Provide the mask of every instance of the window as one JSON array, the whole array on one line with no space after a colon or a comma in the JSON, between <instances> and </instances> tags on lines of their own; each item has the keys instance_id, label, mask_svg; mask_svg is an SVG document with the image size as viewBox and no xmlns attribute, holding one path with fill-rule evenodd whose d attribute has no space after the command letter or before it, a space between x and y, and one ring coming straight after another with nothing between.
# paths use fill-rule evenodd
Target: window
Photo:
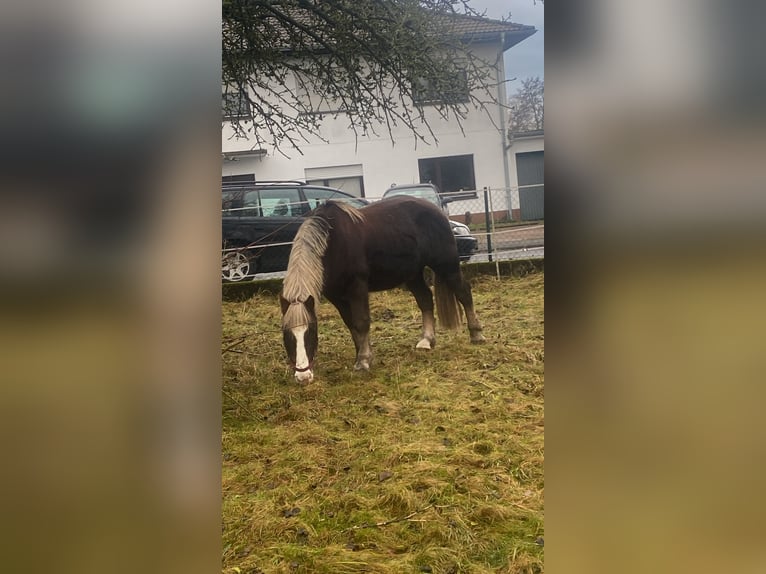
<instances>
[{"instance_id":1,"label":"window","mask_svg":"<svg viewBox=\"0 0 766 574\"><path fill-rule=\"evenodd\" d=\"M442 208L442 202L436 194L432 187L428 186L418 187L402 189L389 189L384 193L384 197L401 195L423 199L431 202L440 208Z\"/></svg>"},{"instance_id":2,"label":"window","mask_svg":"<svg viewBox=\"0 0 766 574\"><path fill-rule=\"evenodd\" d=\"M351 177L343 177L316 179L307 180L307 183L320 186L331 187L357 197L364 197L365 195L364 191L363 176L353 176Z\"/></svg>"},{"instance_id":3,"label":"window","mask_svg":"<svg viewBox=\"0 0 766 574\"><path fill-rule=\"evenodd\" d=\"M222 196L222 214L226 216L239 216L242 203L241 195L236 191L223 191Z\"/></svg>"},{"instance_id":4,"label":"window","mask_svg":"<svg viewBox=\"0 0 766 574\"><path fill-rule=\"evenodd\" d=\"M303 212L300 196L298 190L294 188L276 188L272 189L264 189L260 190L260 200L263 217L299 217Z\"/></svg>"},{"instance_id":5,"label":"window","mask_svg":"<svg viewBox=\"0 0 766 574\"><path fill-rule=\"evenodd\" d=\"M306 187L303 190L310 209L314 209L324 203L329 199L333 199L347 201L355 207L359 208L364 207L365 204L360 200L348 198L347 196L336 193L330 190L311 188Z\"/></svg>"},{"instance_id":6,"label":"window","mask_svg":"<svg viewBox=\"0 0 766 574\"><path fill-rule=\"evenodd\" d=\"M363 177L363 164L349 164L345 165L327 166L307 168L303 171L307 182L313 185L331 187L357 197L364 197L365 193Z\"/></svg>"},{"instance_id":7,"label":"window","mask_svg":"<svg viewBox=\"0 0 766 574\"><path fill-rule=\"evenodd\" d=\"M255 174L249 174L234 175L226 176L222 176L222 187L224 188L245 186L249 184L255 184Z\"/></svg>"},{"instance_id":8,"label":"window","mask_svg":"<svg viewBox=\"0 0 766 574\"><path fill-rule=\"evenodd\" d=\"M435 184L443 194L461 190L476 190L473 155L462 155L460 156L453 156L419 159L418 162L420 182Z\"/></svg>"},{"instance_id":9,"label":"window","mask_svg":"<svg viewBox=\"0 0 766 574\"><path fill-rule=\"evenodd\" d=\"M233 90L222 93L222 106L224 119L238 119L251 118L252 114L251 110L250 103L244 90Z\"/></svg>"},{"instance_id":10,"label":"window","mask_svg":"<svg viewBox=\"0 0 766 574\"><path fill-rule=\"evenodd\" d=\"M335 195L332 191L328 190L309 188L304 189L304 194L308 203L309 209L313 210L324 203Z\"/></svg>"},{"instance_id":11,"label":"window","mask_svg":"<svg viewBox=\"0 0 766 574\"><path fill-rule=\"evenodd\" d=\"M463 71L456 74L442 84L436 85L424 78L419 78L413 82L413 97L415 105L427 105L450 104L466 103L470 101L470 96L468 85L467 73Z\"/></svg>"},{"instance_id":12,"label":"window","mask_svg":"<svg viewBox=\"0 0 766 574\"><path fill-rule=\"evenodd\" d=\"M260 204L257 190L245 192L242 203L242 209L240 211L240 216L245 216L256 217L260 216L260 210L259 208Z\"/></svg>"}]
</instances>

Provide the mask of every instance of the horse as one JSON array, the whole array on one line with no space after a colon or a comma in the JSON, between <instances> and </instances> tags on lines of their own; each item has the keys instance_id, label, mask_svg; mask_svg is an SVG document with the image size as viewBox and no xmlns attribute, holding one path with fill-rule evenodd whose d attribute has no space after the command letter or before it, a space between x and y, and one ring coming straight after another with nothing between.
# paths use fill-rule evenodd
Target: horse
<instances>
[{"instance_id":1,"label":"horse","mask_svg":"<svg viewBox=\"0 0 766 574\"><path fill-rule=\"evenodd\" d=\"M481 324L474 310L471 287L462 275L455 239L448 219L438 207L426 200L398 195L358 209L346 203L331 200L316 208L301 225L295 237L280 295L284 347L298 383L309 383L314 379L313 366L318 347L317 306L322 295L335 306L350 332L356 348L355 370L369 371L371 365L369 293L405 286L411 291L422 314L422 336L416 345L418 349L433 349L436 341L433 296L423 274L426 266L433 271L437 314L442 328L457 329L461 321L457 301L463 307L472 344L485 342Z\"/></svg>"}]
</instances>

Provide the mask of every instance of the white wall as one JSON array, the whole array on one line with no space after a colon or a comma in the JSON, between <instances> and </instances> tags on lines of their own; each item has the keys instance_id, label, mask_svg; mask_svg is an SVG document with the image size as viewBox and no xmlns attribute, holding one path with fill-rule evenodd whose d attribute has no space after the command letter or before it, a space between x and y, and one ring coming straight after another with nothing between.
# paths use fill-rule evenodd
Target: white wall
<instances>
[{"instance_id":1,"label":"white wall","mask_svg":"<svg viewBox=\"0 0 766 574\"><path fill-rule=\"evenodd\" d=\"M390 136L386 126L381 126L376 136L360 136L357 141L344 113L335 118L327 116L322 124L322 135L332 143L324 143L316 137L301 146L301 153L293 149L282 150L287 157L268 149L266 156L258 158L240 158L236 161L223 161L222 175L255 173L257 179L305 179L305 169L362 164L366 197L378 197L393 183L413 183L419 180L418 159L433 157L473 154L476 187L506 187L503 136L484 110L471 109L463 123L463 133L455 120L447 121L440 119L434 108L427 108L428 119L439 141L428 144L415 140L409 129L403 126L395 127ZM232 137L231 127L225 123L222 135L222 149L223 153L253 149L254 141ZM495 62L499 44L477 46L476 53L485 60ZM496 105L488 110L498 127L505 127L505 114ZM504 65L500 60L500 71Z\"/></svg>"}]
</instances>

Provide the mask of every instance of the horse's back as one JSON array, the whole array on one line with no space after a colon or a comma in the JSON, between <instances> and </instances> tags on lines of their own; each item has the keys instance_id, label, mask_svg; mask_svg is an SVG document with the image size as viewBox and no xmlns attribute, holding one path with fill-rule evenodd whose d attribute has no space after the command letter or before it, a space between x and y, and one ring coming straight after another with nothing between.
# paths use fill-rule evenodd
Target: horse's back
<instances>
[{"instance_id":1,"label":"horse's back","mask_svg":"<svg viewBox=\"0 0 766 574\"><path fill-rule=\"evenodd\" d=\"M459 265L454 237L448 219L438 207L427 201L411 197L397 196L374 203L361 210L364 216L363 231L363 248L370 291L389 289L408 281L421 273L424 266L439 268Z\"/></svg>"},{"instance_id":2,"label":"horse's back","mask_svg":"<svg viewBox=\"0 0 766 574\"><path fill-rule=\"evenodd\" d=\"M428 234L442 235L439 239L450 236L452 232L447 218L440 208L428 201L419 198L404 196L397 196L384 199L363 208L367 228L373 233L387 234L390 232L411 233L415 232L419 237Z\"/></svg>"},{"instance_id":3,"label":"horse's back","mask_svg":"<svg viewBox=\"0 0 766 574\"><path fill-rule=\"evenodd\" d=\"M362 210L363 214L397 212L403 209L410 214L430 213L436 216L446 217L440 208L431 202L421 198L403 195L398 195L391 197L382 199L366 206Z\"/></svg>"}]
</instances>

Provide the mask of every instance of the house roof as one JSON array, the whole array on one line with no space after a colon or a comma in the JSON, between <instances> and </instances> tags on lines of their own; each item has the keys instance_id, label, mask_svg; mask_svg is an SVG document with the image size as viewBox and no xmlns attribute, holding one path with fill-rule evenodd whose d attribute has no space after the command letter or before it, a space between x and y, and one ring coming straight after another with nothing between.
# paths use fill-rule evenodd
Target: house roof
<instances>
[{"instance_id":1,"label":"house roof","mask_svg":"<svg viewBox=\"0 0 766 574\"><path fill-rule=\"evenodd\" d=\"M459 14L442 14L433 15L442 20L443 29L450 31L450 35L460 38L467 42L485 42L503 40L503 51L512 47L533 34L537 31L533 26L475 16ZM310 29L317 16L310 11L294 8L289 11L291 19L302 27ZM283 48L289 51L291 42L287 33L283 31L281 35L283 40ZM269 16L267 19L262 21L260 25L271 25Z\"/></svg>"},{"instance_id":2,"label":"house roof","mask_svg":"<svg viewBox=\"0 0 766 574\"><path fill-rule=\"evenodd\" d=\"M534 26L520 24L511 22L489 19L484 17L456 14L447 16L453 34L467 41L483 41L501 39L505 34L503 50L507 50L533 34L537 31Z\"/></svg>"},{"instance_id":3,"label":"house roof","mask_svg":"<svg viewBox=\"0 0 766 574\"><path fill-rule=\"evenodd\" d=\"M512 132L513 138L517 140L520 139L529 139L544 136L544 130L540 129L536 130L532 130L517 132Z\"/></svg>"}]
</instances>

